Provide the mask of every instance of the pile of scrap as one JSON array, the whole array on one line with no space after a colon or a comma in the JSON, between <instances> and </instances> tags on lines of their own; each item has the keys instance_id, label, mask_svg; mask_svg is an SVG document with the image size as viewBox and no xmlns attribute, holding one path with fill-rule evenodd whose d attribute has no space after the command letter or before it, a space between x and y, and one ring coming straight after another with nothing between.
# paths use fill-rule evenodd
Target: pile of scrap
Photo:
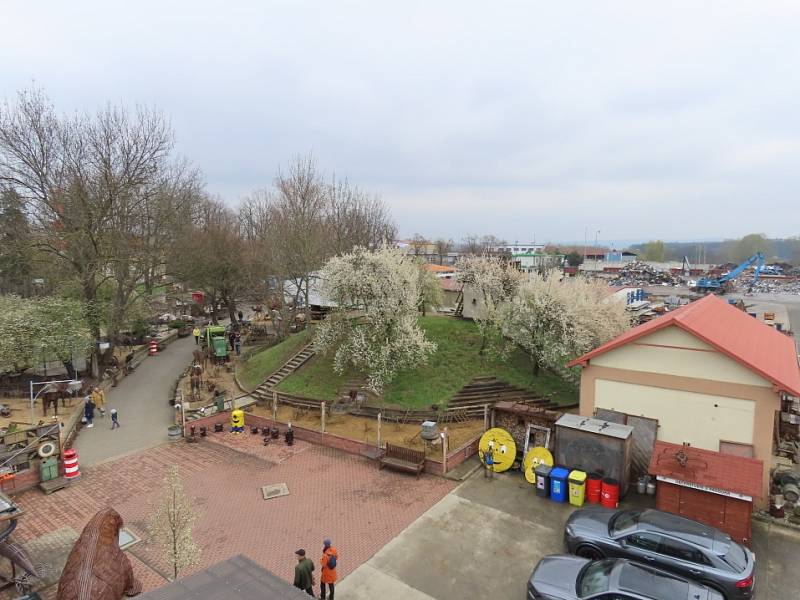
<instances>
[{"instance_id":1,"label":"pile of scrap","mask_svg":"<svg viewBox=\"0 0 800 600\"><path fill-rule=\"evenodd\" d=\"M746 280L739 282L737 287L741 291L749 291L755 293L764 293L783 294L800 295L800 281L793 279L761 279L755 283Z\"/></svg>"},{"instance_id":2,"label":"pile of scrap","mask_svg":"<svg viewBox=\"0 0 800 600\"><path fill-rule=\"evenodd\" d=\"M666 285L680 285L680 280L671 274L669 271L657 269L645 262L636 261L628 264L621 268L617 277L611 281L611 285L618 286Z\"/></svg>"}]
</instances>

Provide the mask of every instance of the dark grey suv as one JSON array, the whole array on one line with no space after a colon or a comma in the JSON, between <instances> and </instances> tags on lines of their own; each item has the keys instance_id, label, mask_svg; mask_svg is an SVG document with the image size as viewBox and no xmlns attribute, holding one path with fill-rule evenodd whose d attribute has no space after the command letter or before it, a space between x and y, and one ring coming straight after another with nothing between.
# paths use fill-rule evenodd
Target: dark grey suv
<instances>
[{"instance_id":1,"label":"dark grey suv","mask_svg":"<svg viewBox=\"0 0 800 600\"><path fill-rule=\"evenodd\" d=\"M575 511L568 520L565 529L565 542L570 552L586 558L597 559L608 557L626 558L658 567L700 582L720 592L729 600L748 600L753 597L754 585L755 558L752 552L731 540L728 535L712 527L669 513L653 510L626 510L616 511L600 508L588 508Z\"/></svg>"},{"instance_id":2,"label":"dark grey suv","mask_svg":"<svg viewBox=\"0 0 800 600\"><path fill-rule=\"evenodd\" d=\"M650 566L623 559L608 559L593 561L570 555L555 555L543 558L536 567L528 583L527 600L721 600L722 596L706 587L682 577Z\"/></svg>"}]
</instances>

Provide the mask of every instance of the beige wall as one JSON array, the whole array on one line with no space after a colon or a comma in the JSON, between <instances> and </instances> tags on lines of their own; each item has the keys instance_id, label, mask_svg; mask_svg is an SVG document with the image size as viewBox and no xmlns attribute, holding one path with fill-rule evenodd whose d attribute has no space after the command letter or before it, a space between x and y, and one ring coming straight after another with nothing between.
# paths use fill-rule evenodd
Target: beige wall
<instances>
[{"instance_id":1,"label":"beige wall","mask_svg":"<svg viewBox=\"0 0 800 600\"><path fill-rule=\"evenodd\" d=\"M671 326L592 359L592 364L605 367L713 380L748 385L771 387L771 383L727 356L719 352L692 335L676 327Z\"/></svg>"},{"instance_id":2,"label":"beige wall","mask_svg":"<svg viewBox=\"0 0 800 600\"><path fill-rule=\"evenodd\" d=\"M780 410L780 398L778 392L762 385L751 385L705 378L681 376L662 372L648 372L597 365L597 359L593 359L582 369L580 396L580 415L592 416L596 406L659 419L658 438L676 443L688 442L692 445L718 451L720 440L753 443L754 457L763 461L762 497L757 505L764 508L768 503L769 480L775 412Z\"/></svg>"},{"instance_id":3,"label":"beige wall","mask_svg":"<svg viewBox=\"0 0 800 600\"><path fill-rule=\"evenodd\" d=\"M688 443L695 447L718 451L720 439L752 445L755 401L728 397L655 387L602 379L595 379L595 408L603 408L659 420L657 439L677 444Z\"/></svg>"}]
</instances>

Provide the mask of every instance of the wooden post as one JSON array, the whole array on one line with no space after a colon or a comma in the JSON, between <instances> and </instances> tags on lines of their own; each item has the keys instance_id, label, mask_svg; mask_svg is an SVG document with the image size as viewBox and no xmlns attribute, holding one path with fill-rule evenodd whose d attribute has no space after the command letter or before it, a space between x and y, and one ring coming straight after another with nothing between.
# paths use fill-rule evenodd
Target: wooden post
<instances>
[{"instance_id":1,"label":"wooden post","mask_svg":"<svg viewBox=\"0 0 800 600\"><path fill-rule=\"evenodd\" d=\"M379 410L379 412L377 416L377 445L379 449L381 446L381 430L382 418L382 414Z\"/></svg>"},{"instance_id":2,"label":"wooden post","mask_svg":"<svg viewBox=\"0 0 800 600\"><path fill-rule=\"evenodd\" d=\"M489 428L489 406L488 404L484 404L484 432L488 430Z\"/></svg>"},{"instance_id":3,"label":"wooden post","mask_svg":"<svg viewBox=\"0 0 800 600\"><path fill-rule=\"evenodd\" d=\"M274 424L277 420L277 406L278 402L277 395L277 391L273 391L272 405L273 419Z\"/></svg>"},{"instance_id":4,"label":"wooden post","mask_svg":"<svg viewBox=\"0 0 800 600\"><path fill-rule=\"evenodd\" d=\"M442 450L443 454L442 463L442 475L445 475L447 471L447 465L448 443L448 429L446 426L442 434Z\"/></svg>"},{"instance_id":5,"label":"wooden post","mask_svg":"<svg viewBox=\"0 0 800 600\"><path fill-rule=\"evenodd\" d=\"M326 413L326 402L322 400L321 405L321 432L324 436L325 431Z\"/></svg>"}]
</instances>

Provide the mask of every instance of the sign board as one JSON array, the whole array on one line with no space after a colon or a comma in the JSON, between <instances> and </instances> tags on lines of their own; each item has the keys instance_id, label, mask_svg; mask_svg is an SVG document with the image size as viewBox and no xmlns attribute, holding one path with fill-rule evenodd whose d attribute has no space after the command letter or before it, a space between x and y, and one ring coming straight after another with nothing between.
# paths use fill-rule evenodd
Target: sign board
<instances>
[{"instance_id":1,"label":"sign board","mask_svg":"<svg viewBox=\"0 0 800 600\"><path fill-rule=\"evenodd\" d=\"M753 501L753 497L746 495L734 492L711 487L696 483L679 480L673 478L657 475L656 480L683 487L691 488L701 491L715 494L749 502Z\"/></svg>"}]
</instances>

